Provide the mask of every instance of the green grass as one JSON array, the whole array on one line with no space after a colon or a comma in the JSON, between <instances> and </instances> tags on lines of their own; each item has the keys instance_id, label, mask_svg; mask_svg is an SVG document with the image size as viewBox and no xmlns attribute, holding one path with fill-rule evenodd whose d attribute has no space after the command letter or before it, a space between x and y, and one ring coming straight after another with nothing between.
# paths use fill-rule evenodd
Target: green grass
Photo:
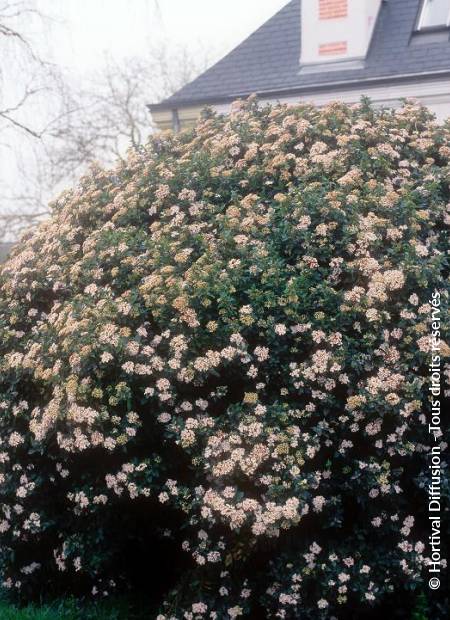
<instances>
[{"instance_id":1,"label":"green grass","mask_svg":"<svg viewBox=\"0 0 450 620\"><path fill-rule=\"evenodd\" d=\"M138 620L150 616L141 614L137 615L130 610L129 604L125 601L121 601L113 600L96 604L83 605L78 601L74 599L63 600L52 604L40 606L30 605L20 608L6 602L0 602L0 619L3 620Z\"/></svg>"}]
</instances>

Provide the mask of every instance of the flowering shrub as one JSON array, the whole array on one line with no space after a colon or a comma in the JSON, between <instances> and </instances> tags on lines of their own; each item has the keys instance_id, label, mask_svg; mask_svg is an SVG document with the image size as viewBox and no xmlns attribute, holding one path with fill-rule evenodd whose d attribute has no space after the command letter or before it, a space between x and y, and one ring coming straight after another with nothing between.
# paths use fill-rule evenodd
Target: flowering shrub
<instances>
[{"instance_id":1,"label":"flowering shrub","mask_svg":"<svg viewBox=\"0 0 450 620\"><path fill-rule=\"evenodd\" d=\"M397 609L410 619L411 595L426 576L427 547L428 421L428 322L431 296L437 286L444 303L445 227L448 223L450 128L438 126L426 110L407 102L398 112L373 110L368 104L258 108L252 101L236 105L228 118L209 115L192 131L154 137L147 147L113 170L94 169L75 190L64 193L54 204L52 218L22 242L1 272L0 453L0 557L3 587L29 597L46 590L98 596L130 586L150 591L159 620L250 617L323 619L378 617L381 609Z\"/></svg>"}]
</instances>

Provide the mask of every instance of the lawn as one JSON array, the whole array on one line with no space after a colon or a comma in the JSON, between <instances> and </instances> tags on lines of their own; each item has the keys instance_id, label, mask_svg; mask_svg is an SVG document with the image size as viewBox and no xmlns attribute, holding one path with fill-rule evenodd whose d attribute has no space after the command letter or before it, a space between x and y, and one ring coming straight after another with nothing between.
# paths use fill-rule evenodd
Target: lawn
<instances>
[{"instance_id":1,"label":"lawn","mask_svg":"<svg viewBox=\"0 0 450 620\"><path fill-rule=\"evenodd\" d=\"M144 618L142 614L136 615L131 611L129 605L125 602L116 600L99 604L82 605L74 599L70 599L64 601L56 602L50 605L37 606L31 605L21 608L19 608L6 602L0 602L0 616L1 620L136 620Z\"/></svg>"}]
</instances>

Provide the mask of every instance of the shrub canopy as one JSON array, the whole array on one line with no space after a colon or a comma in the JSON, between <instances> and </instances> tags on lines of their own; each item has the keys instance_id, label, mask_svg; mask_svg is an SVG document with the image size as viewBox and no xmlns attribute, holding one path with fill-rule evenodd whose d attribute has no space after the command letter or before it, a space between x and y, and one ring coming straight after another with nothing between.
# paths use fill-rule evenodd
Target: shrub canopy
<instances>
[{"instance_id":1,"label":"shrub canopy","mask_svg":"<svg viewBox=\"0 0 450 620\"><path fill-rule=\"evenodd\" d=\"M410 619L410 594L426 578L428 453L429 447L428 345L430 302L437 287L444 303L445 227L448 223L450 126L439 126L426 110L408 102L399 111L375 111L369 104L259 108L252 101L236 105L228 118L208 114L193 131L160 135L113 170L95 169L54 203L52 217L21 242L0 274L0 482L0 558L4 588L29 598L43 591L101 595L130 587L148 592L157 618L367 618L394 607Z\"/></svg>"}]
</instances>

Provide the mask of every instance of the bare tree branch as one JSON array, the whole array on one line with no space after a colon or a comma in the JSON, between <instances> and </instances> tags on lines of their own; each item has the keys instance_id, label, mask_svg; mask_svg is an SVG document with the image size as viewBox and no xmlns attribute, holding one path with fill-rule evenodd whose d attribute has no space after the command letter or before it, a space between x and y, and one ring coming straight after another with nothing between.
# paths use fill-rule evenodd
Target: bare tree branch
<instances>
[{"instance_id":1,"label":"bare tree branch","mask_svg":"<svg viewBox=\"0 0 450 620\"><path fill-rule=\"evenodd\" d=\"M14 56L24 54L27 58L22 72L18 72L17 84L7 84L13 95L6 101L0 89L0 130L2 134L1 148L8 149L15 168L15 188L7 187L0 177L0 239L17 237L22 229L38 221L46 214L48 201L66 185L75 182L94 161L107 165L124 158L129 148L140 148L153 130L147 104L167 96L189 81L207 65L207 55L188 53L186 49L161 44L150 49L145 58L126 58L119 62L106 56L103 69L81 79L69 73L64 73L42 59L39 46L35 46L21 26L31 15L38 20L41 16L35 7L35 0L0 0L0 41L7 41ZM10 75L0 67L0 81L16 79ZM155 0L155 10L160 13L159 3Z\"/></svg>"}]
</instances>

